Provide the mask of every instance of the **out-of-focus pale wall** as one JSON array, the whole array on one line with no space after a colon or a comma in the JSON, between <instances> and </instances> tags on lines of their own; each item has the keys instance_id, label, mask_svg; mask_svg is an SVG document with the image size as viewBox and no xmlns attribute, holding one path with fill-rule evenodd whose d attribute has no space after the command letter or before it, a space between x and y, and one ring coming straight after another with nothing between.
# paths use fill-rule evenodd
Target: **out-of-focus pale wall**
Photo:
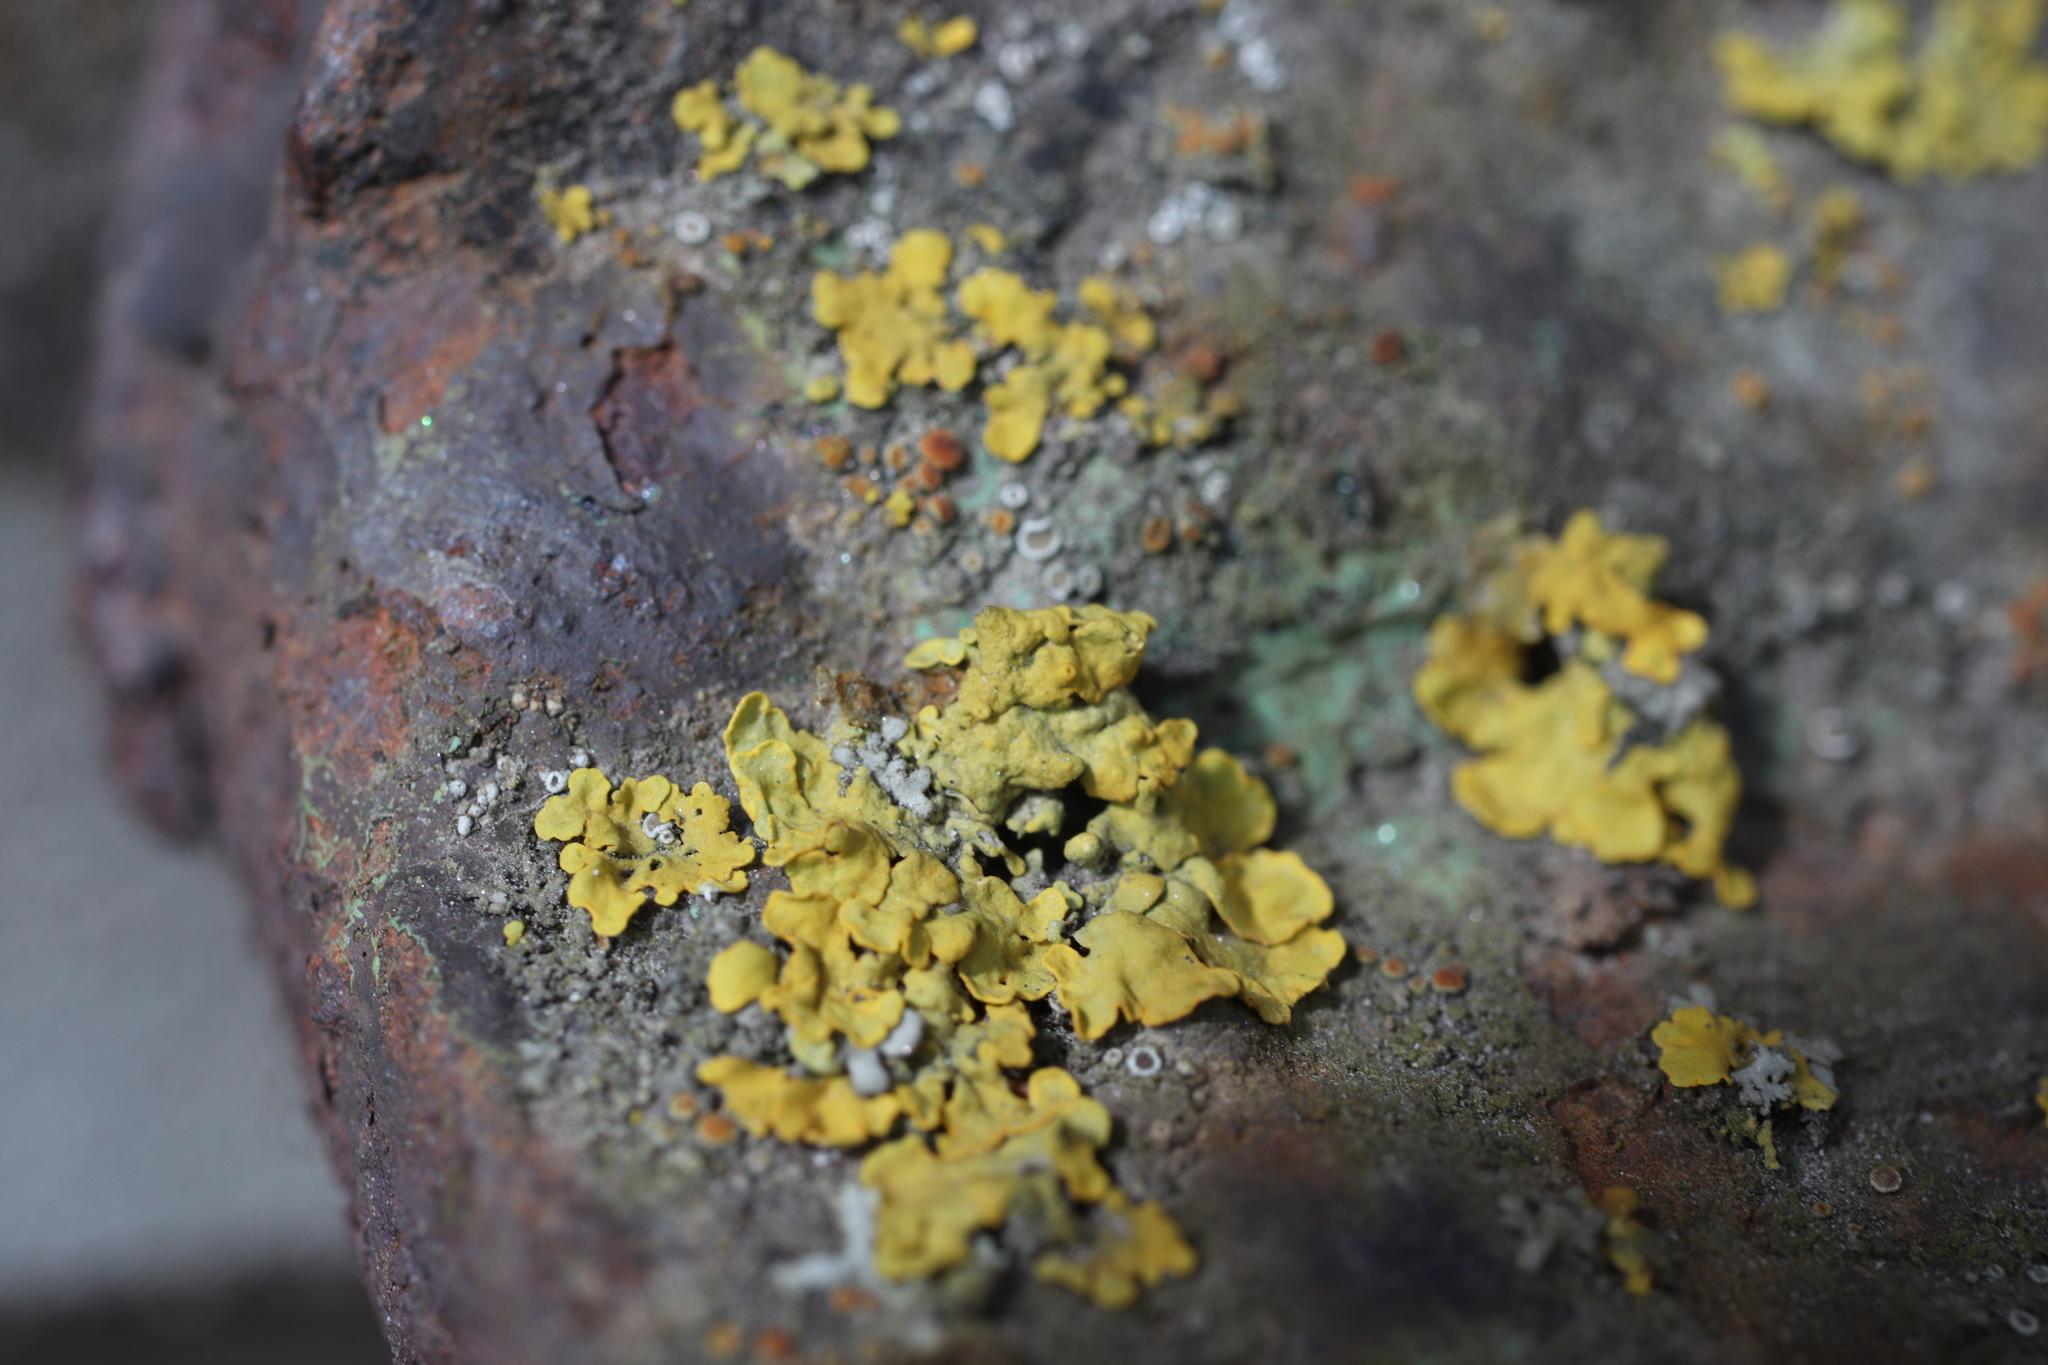
<instances>
[{"instance_id":1,"label":"out-of-focus pale wall","mask_svg":"<svg viewBox=\"0 0 2048 1365\"><path fill-rule=\"evenodd\" d=\"M238 893L215 855L164 846L130 814L102 770L98 689L75 646L67 615L71 528L64 473L84 391L96 245L117 180L118 152L146 44L151 6L136 0L0 0L0 586L0 784L9 814L0 820L0 1323L90 1311L91 1304L205 1294L232 1283L297 1276L344 1286L350 1273L340 1194L316 1147L270 984L255 957Z\"/></svg>"}]
</instances>

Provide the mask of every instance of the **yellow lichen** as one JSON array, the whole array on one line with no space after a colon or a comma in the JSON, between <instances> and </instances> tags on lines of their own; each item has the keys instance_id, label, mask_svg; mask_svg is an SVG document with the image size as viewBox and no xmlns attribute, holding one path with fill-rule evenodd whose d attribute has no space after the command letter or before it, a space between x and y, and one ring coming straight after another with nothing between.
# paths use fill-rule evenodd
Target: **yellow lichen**
<instances>
[{"instance_id":1,"label":"yellow lichen","mask_svg":"<svg viewBox=\"0 0 2048 1365\"><path fill-rule=\"evenodd\" d=\"M1073 1013L1076 1031L1085 1038L1098 1039L1122 1018L1153 1027L1182 1018L1205 1000L1239 993L1240 979L1230 970L1207 967L1197 958L1191 941L1179 932L1142 915L1107 912L1091 920L1076 933L1074 940L1089 952L1085 957L1063 942L1046 949L1041 957L1059 987L1061 1003Z\"/></svg>"},{"instance_id":2,"label":"yellow lichen","mask_svg":"<svg viewBox=\"0 0 2048 1365\"><path fill-rule=\"evenodd\" d=\"M563 189L543 188L536 194L543 215L555 230L560 241L566 244L574 242L578 236L593 231L608 220L608 214L595 206L593 191L587 186L578 184Z\"/></svg>"},{"instance_id":3,"label":"yellow lichen","mask_svg":"<svg viewBox=\"0 0 2048 1365\"><path fill-rule=\"evenodd\" d=\"M975 223L965 229L965 236L977 246L985 255L994 256L1002 254L1007 248L1008 243L1007 238L1001 230L989 223Z\"/></svg>"},{"instance_id":4,"label":"yellow lichen","mask_svg":"<svg viewBox=\"0 0 2048 1365\"><path fill-rule=\"evenodd\" d=\"M1750 190L1772 207L1781 211L1789 207L1792 201L1792 192L1783 172L1763 135L1751 125L1739 124L1723 130L1714 140L1711 150L1716 159L1734 171Z\"/></svg>"},{"instance_id":5,"label":"yellow lichen","mask_svg":"<svg viewBox=\"0 0 2048 1365\"><path fill-rule=\"evenodd\" d=\"M847 367L845 389L848 402L870 409L882 407L899 383L934 385L955 393L973 380L975 353L967 342L949 338L942 289L952 257L952 245L943 234L925 229L906 233L893 247L886 273L864 272L848 277L825 270L813 278L813 317L838 333L838 348Z\"/></svg>"},{"instance_id":6,"label":"yellow lichen","mask_svg":"<svg viewBox=\"0 0 2048 1365\"><path fill-rule=\"evenodd\" d=\"M739 169L750 152L758 129L754 124L741 120L728 110L720 96L716 81L706 81L679 91L672 102L671 115L679 130L697 135L701 145L697 170L700 180L707 181Z\"/></svg>"},{"instance_id":7,"label":"yellow lichen","mask_svg":"<svg viewBox=\"0 0 2048 1365\"><path fill-rule=\"evenodd\" d=\"M1096 1158L1112 1130L1108 1113L1059 1068L1032 1070L1020 1094L1013 1077L1032 1065L1035 1028L1027 1004L1054 995L1083 1038L1099 1039L1121 1019L1166 1026L1209 1000L1235 996L1270 1022L1285 1022L1302 995L1321 987L1346 950L1340 936L1318 926L1332 911L1329 888L1293 854L1265 849L1276 815L1270 792L1229 755L1196 752L1191 723L1148 718L1129 691L1154 621L1139 613L1063 607L1036 611L986 610L959 636L918 646L912 665L967 664L953 703L895 731L886 791L873 773L875 734L846 724L828 740L797 728L760 693L742 700L724 737L740 800L790 887L769 896L761 920L783 951L747 939L715 957L708 978L714 1006L727 1012L754 1006L780 1017L800 1074L733 1057L709 1060L698 1071L747 1130L815 1144L856 1145L890 1135L899 1119L915 1131L875 1148L863 1161L861 1179L878 1193L876 1267L891 1279L925 1277L966 1261L974 1233L1023 1217L1048 1247L1033 1269L1109 1308L1127 1305L1142 1286L1193 1270L1194 1254L1162 1208L1126 1201ZM1077 858L1061 879L1010 841L1062 830L1071 788L1106 804L1084 832L1065 841ZM620 799L584 779L550 819L550 828L585 830ZM909 1068L883 1083L862 1052L879 1048ZM1073 1205L1103 1204L1088 1239Z\"/></svg>"},{"instance_id":8,"label":"yellow lichen","mask_svg":"<svg viewBox=\"0 0 2048 1365\"><path fill-rule=\"evenodd\" d=\"M1696 1087L1725 1083L1740 1058L1750 1030L1730 1017L1716 1015L1704 1006L1678 1009L1670 1019L1659 1023L1652 1031L1652 1040L1660 1049L1659 1067L1675 1087Z\"/></svg>"},{"instance_id":9,"label":"yellow lichen","mask_svg":"<svg viewBox=\"0 0 2048 1365\"><path fill-rule=\"evenodd\" d=\"M1609 1218L1603 1233L1603 1246L1610 1264L1622 1274L1626 1292L1637 1297L1647 1297L1653 1288L1653 1275L1647 1251L1650 1233L1634 1218L1640 1207L1640 1198L1631 1187L1616 1185L1603 1190L1597 1202L1598 1208Z\"/></svg>"},{"instance_id":10,"label":"yellow lichen","mask_svg":"<svg viewBox=\"0 0 2048 1365\"><path fill-rule=\"evenodd\" d=\"M925 670L943 666L956 667L966 662L967 648L966 643L954 636L942 636L922 641L905 656L902 666L915 670Z\"/></svg>"},{"instance_id":11,"label":"yellow lichen","mask_svg":"<svg viewBox=\"0 0 2048 1365\"><path fill-rule=\"evenodd\" d=\"M1226 389L1206 389L1199 375L1187 368L1175 366L1142 393L1131 394L1120 401L1116 409L1130 421L1148 447L1193 448L1213 439L1242 408L1236 393Z\"/></svg>"},{"instance_id":12,"label":"yellow lichen","mask_svg":"<svg viewBox=\"0 0 2048 1365\"><path fill-rule=\"evenodd\" d=\"M1043 1253L1032 1265L1037 1279L1065 1287L1108 1310L1122 1309L1134 1302L1141 1288L1151 1288L1166 1277L1191 1275L1198 1260L1176 1225L1155 1200L1133 1205L1122 1191L1113 1189L1104 1201L1098 1219L1107 1224L1094 1248L1082 1255L1056 1251Z\"/></svg>"},{"instance_id":13,"label":"yellow lichen","mask_svg":"<svg viewBox=\"0 0 2048 1365\"><path fill-rule=\"evenodd\" d=\"M569 875L568 902L591 913L595 933L610 938L622 933L631 917L648 899L665 906L708 885L727 892L743 891L749 883L743 870L755 857L752 845L729 831L729 803L702 782L686 793L661 776L624 781L615 788L599 769L585 768L571 773L565 792L549 798L536 815L533 828L541 838L563 843L558 865Z\"/></svg>"},{"instance_id":14,"label":"yellow lichen","mask_svg":"<svg viewBox=\"0 0 2048 1365\"><path fill-rule=\"evenodd\" d=\"M897 29L897 38L918 57L927 59L956 55L972 47L978 39L978 24L969 16L957 16L932 27L921 18L913 15L904 19Z\"/></svg>"},{"instance_id":15,"label":"yellow lichen","mask_svg":"<svg viewBox=\"0 0 2048 1365\"><path fill-rule=\"evenodd\" d=\"M742 940L731 945L714 957L707 974L707 986L712 1006L721 1013L733 1013L758 999L777 979L779 965L772 951L756 942Z\"/></svg>"},{"instance_id":16,"label":"yellow lichen","mask_svg":"<svg viewBox=\"0 0 2048 1365\"><path fill-rule=\"evenodd\" d=\"M1793 264L1789 254L1774 245L1758 243L1716 264L1717 298L1721 308L1728 313L1774 313L1784 306L1793 273Z\"/></svg>"},{"instance_id":17,"label":"yellow lichen","mask_svg":"<svg viewBox=\"0 0 2048 1365\"><path fill-rule=\"evenodd\" d=\"M1823 288L1832 289L1840 283L1850 245L1864 224L1865 214L1861 200L1853 190L1845 186L1832 186L1815 200L1811 218L1813 245L1813 274Z\"/></svg>"},{"instance_id":18,"label":"yellow lichen","mask_svg":"<svg viewBox=\"0 0 2048 1365\"><path fill-rule=\"evenodd\" d=\"M1721 34L1714 51L1731 109L1787 126L1811 125L1845 154L1909 181L1935 173L1954 180L2030 168L2048 152L2048 66L2033 55L2044 12L2043 0L1940 0L1915 58L1907 59L1910 18L1899 0L1835 0L1817 34L1801 48L1780 52L1751 34Z\"/></svg>"},{"instance_id":19,"label":"yellow lichen","mask_svg":"<svg viewBox=\"0 0 2048 1365\"><path fill-rule=\"evenodd\" d=\"M1032 290L1013 272L983 267L963 282L957 296L961 312L978 324L981 337L996 352L1014 347L1023 359L984 394L989 413L982 439L992 454L1014 463L1027 459L1039 446L1045 423L1055 410L1083 420L1126 391L1127 381L1108 367L1120 340L1144 339L1143 350L1153 343L1152 323L1133 302L1129 311L1104 318L1118 333L1103 325L1052 320L1058 302L1053 292ZM1111 306L1117 302L1114 288L1105 284ZM1090 281L1083 286L1084 306L1088 305ZM1102 289L1093 294L1102 303Z\"/></svg>"},{"instance_id":20,"label":"yellow lichen","mask_svg":"<svg viewBox=\"0 0 2048 1365\"><path fill-rule=\"evenodd\" d=\"M755 153L760 173L800 190L825 173L855 173L868 166L871 141L892 138L900 131L900 119L893 110L873 105L873 90L861 83L843 88L826 76L810 72L786 55L765 46L755 48L736 70L731 90L739 111L729 105L714 80L680 90L671 103L671 115L680 130L697 135L701 148L696 172L703 181L737 170Z\"/></svg>"},{"instance_id":21,"label":"yellow lichen","mask_svg":"<svg viewBox=\"0 0 2048 1365\"><path fill-rule=\"evenodd\" d=\"M727 1113L753 1136L773 1133L780 1141L825 1146L856 1146L889 1133L901 1111L897 1098L889 1093L869 1098L859 1096L844 1076L818 1080L791 1076L779 1068L762 1066L728 1055L709 1060L697 1067L697 1080L720 1089Z\"/></svg>"},{"instance_id":22,"label":"yellow lichen","mask_svg":"<svg viewBox=\"0 0 2048 1365\"><path fill-rule=\"evenodd\" d=\"M1428 660L1413 681L1413 695L1428 718L1479 753L1453 771L1452 794L1484 825L1511 838L1549 836L1610 862L1661 861L1714 883L1718 897L1733 907L1754 903L1754 881L1722 856L1741 790L1725 729L1696 715L1659 743L1636 739L1640 718L1617 695L1600 662L1654 685L1678 683L1686 656L1706 643L1707 627L1699 616L1651 599L1647 590L1667 551L1661 538L1609 533L1591 512L1580 512L1559 539L1527 537L1508 549L1504 564L1474 586L1472 611L1441 617L1428 632ZM1521 680L1528 649L1548 636L1568 656L1554 674L1534 684Z\"/></svg>"},{"instance_id":23,"label":"yellow lichen","mask_svg":"<svg viewBox=\"0 0 2048 1365\"><path fill-rule=\"evenodd\" d=\"M1752 1140L1762 1149L1767 1169L1779 1169L1768 1113L1783 1106L1826 1111L1838 1098L1827 1061L1838 1054L1820 1044L1817 1057L1787 1042L1781 1030L1760 1031L1745 1022L1698 1006L1679 1008L1652 1030L1651 1040L1660 1050L1658 1066L1673 1086L1687 1088L1732 1084L1737 1087L1738 1101L1751 1112L1736 1111L1727 1131L1736 1138Z\"/></svg>"},{"instance_id":24,"label":"yellow lichen","mask_svg":"<svg viewBox=\"0 0 2048 1365\"><path fill-rule=\"evenodd\" d=\"M1013 272L983 267L963 281L955 298L961 315L972 324L986 354L1015 349L1020 360L983 394L988 414L982 437L990 452L1014 463L1027 459L1042 441L1045 424L1056 412L1082 420L1128 389L1125 377L1111 368L1113 360L1133 360L1156 342L1155 325L1133 297L1106 281L1091 279L1082 284L1082 306L1097 322L1056 322L1057 298L1051 291L1032 290ZM924 229L906 233L892 251L888 271L843 276L826 270L813 278L813 317L835 331L846 370L845 397L859 407L880 408L901 383L959 391L973 381L979 364L974 344L954 336L942 290L953 255L952 243L940 232ZM990 255L1004 246L1000 232L978 223L967 234Z\"/></svg>"}]
</instances>

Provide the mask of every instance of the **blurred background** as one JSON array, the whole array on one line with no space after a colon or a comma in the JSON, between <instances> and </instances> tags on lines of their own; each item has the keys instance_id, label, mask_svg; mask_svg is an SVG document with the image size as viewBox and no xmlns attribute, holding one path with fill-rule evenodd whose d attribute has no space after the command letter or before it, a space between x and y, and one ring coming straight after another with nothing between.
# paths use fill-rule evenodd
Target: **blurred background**
<instances>
[{"instance_id":1,"label":"blurred background","mask_svg":"<svg viewBox=\"0 0 2048 1365\"><path fill-rule=\"evenodd\" d=\"M71 538L68 473L85 389L98 243L116 185L130 105L147 51L153 8L146 0L0 0L0 582L0 769L15 794L62 781L69 828L41 819L0 822L0 1362L298 1362L307 1365L388 1360L380 1330L352 1267L341 1194L311 1131L279 1007L256 955L238 889L214 852L169 847L136 819L103 772L98 689L77 647L69 614Z\"/></svg>"}]
</instances>

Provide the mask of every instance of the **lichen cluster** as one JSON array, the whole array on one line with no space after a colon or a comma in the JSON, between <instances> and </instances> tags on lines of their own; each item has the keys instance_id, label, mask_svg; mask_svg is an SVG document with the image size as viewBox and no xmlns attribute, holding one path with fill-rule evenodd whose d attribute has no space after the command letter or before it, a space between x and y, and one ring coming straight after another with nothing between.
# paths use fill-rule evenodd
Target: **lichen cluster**
<instances>
[{"instance_id":1,"label":"lichen cluster","mask_svg":"<svg viewBox=\"0 0 2048 1365\"><path fill-rule=\"evenodd\" d=\"M569 877L568 902L590 913L596 934L612 938L623 932L634 913L650 899L663 906L707 889L737 893L749 885L744 869L755 860L754 846L729 831L729 802L701 782L686 793L661 775L627 780L614 787L600 770L586 767L569 774L565 791L548 799L535 818L535 832L545 839L563 842L558 864Z\"/></svg>"},{"instance_id":2,"label":"lichen cluster","mask_svg":"<svg viewBox=\"0 0 2048 1365\"><path fill-rule=\"evenodd\" d=\"M727 1055L704 1062L698 1073L747 1131L795 1142L849 1147L887 1138L863 1159L860 1180L879 1195L874 1263L890 1279L923 1279L968 1260L975 1235L1022 1218L1040 1246L1033 1273L1115 1308L1164 1276L1191 1273L1195 1256L1163 1208L1127 1200L1098 1161L1112 1121L1065 1069L1033 1066L1037 1028L1026 1002L1052 1000L1083 1038L1098 1039L1120 1020L1166 1025L1211 999L1235 996L1276 1024L1342 960L1342 937L1317 925L1332 912L1329 888L1293 854L1263 848L1275 820L1271 793L1227 753L1197 751L1191 722L1150 719L1129 691L1153 620L1141 614L1062 607L1028 612L989 608L950 650L925 650L931 665L967 660L952 703L868 729L846 722L829 739L800 730L761 693L740 703L724 739L742 804L790 887L769 896L761 920L781 949L743 940L715 958L707 983L718 1010L762 1009L782 1020L795 1070ZM1084 1238L1080 1206L1096 1205L1093 1238Z\"/></svg>"},{"instance_id":3,"label":"lichen cluster","mask_svg":"<svg viewBox=\"0 0 2048 1365\"><path fill-rule=\"evenodd\" d=\"M1784 250L1774 245L1759 243L1717 264L1717 300L1723 310L1730 313L1768 313L1784 307L1794 270L1792 259Z\"/></svg>"},{"instance_id":4,"label":"lichen cluster","mask_svg":"<svg viewBox=\"0 0 2048 1365\"><path fill-rule=\"evenodd\" d=\"M845 275L823 270L813 280L813 317L834 332L845 369L844 395L854 406L883 407L899 385L928 386L956 393L973 382L982 365L1013 359L983 392L987 418L981 437L988 451L1009 462L1023 462L1039 447L1047 421L1055 414L1086 420L1128 391L1128 381L1117 367L1133 364L1156 346L1156 326L1131 292L1102 277L1085 279L1076 293L1083 320L1058 320L1059 302L1054 291L1033 289L1015 272L983 264L960 281L949 310L944 292L955 254L951 240L933 229L905 232L892 248L887 269ZM1128 411L1144 434L1149 406L1142 403ZM811 395L817 399L837 397L839 387L827 383ZM984 254L994 254L985 234L970 230ZM1180 434L1170 422L1155 445Z\"/></svg>"},{"instance_id":5,"label":"lichen cluster","mask_svg":"<svg viewBox=\"0 0 2048 1365\"><path fill-rule=\"evenodd\" d=\"M957 16L932 26L920 16L912 15L903 19L897 29L898 40L920 58L927 59L950 57L972 48L980 36L976 20L967 16Z\"/></svg>"},{"instance_id":6,"label":"lichen cluster","mask_svg":"<svg viewBox=\"0 0 2048 1365\"><path fill-rule=\"evenodd\" d=\"M535 191L543 216L555 231L559 240L566 245L608 221L607 213L595 205L594 192L587 186L579 184L561 188L549 187L544 184Z\"/></svg>"},{"instance_id":7,"label":"lichen cluster","mask_svg":"<svg viewBox=\"0 0 2048 1365\"><path fill-rule=\"evenodd\" d=\"M697 136L701 149L696 171L703 182L740 169L752 153L760 173L798 191L826 173L854 174L869 165L871 141L892 138L900 131L900 119L893 110L873 104L873 89L859 82L843 88L826 76L804 70L796 60L765 46L755 48L736 70L729 93L722 93L715 79L678 91L670 111L677 128Z\"/></svg>"},{"instance_id":8,"label":"lichen cluster","mask_svg":"<svg viewBox=\"0 0 2048 1365\"><path fill-rule=\"evenodd\" d=\"M1490 829L1516 839L1545 834L1610 862L1663 861L1692 876L1710 878L1724 904L1747 907L1756 898L1753 878L1724 861L1723 848L1741 792L1726 730L1700 713L1715 691L1712 677L1687 659L1707 641L1708 626L1697 614L1654 600L1648 590L1668 551L1662 538L1608 532L1592 512L1580 511L1559 538L1524 536L1503 547L1498 565L1476 583L1466 611L1441 617L1428 634L1428 660L1413 681L1413 696L1432 721L1479 752L1453 772L1456 800ZM1532 650L1547 643L1562 661L1549 677L1525 681Z\"/></svg>"},{"instance_id":9,"label":"lichen cluster","mask_svg":"<svg viewBox=\"0 0 2048 1365\"><path fill-rule=\"evenodd\" d=\"M1778 1108L1831 1109L1838 1098L1831 1067L1840 1055L1827 1043L1789 1044L1781 1030L1759 1031L1747 1023L1700 1006L1680 1008L1653 1029L1651 1039L1660 1050L1658 1066L1674 1087L1688 1088L1733 1084L1740 1109L1731 1134L1757 1142L1770 1169L1779 1169L1769 1115Z\"/></svg>"},{"instance_id":10,"label":"lichen cluster","mask_svg":"<svg viewBox=\"0 0 2048 1365\"><path fill-rule=\"evenodd\" d=\"M1910 182L1935 173L1954 180L2030 168L2048 152L2048 67L2033 55L2043 16L2043 0L1940 0L1916 56L1908 58L1909 13L1897 0L1835 0L1817 34L1798 49L1778 50L1751 34L1732 32L1719 36L1713 53L1723 76L1727 103L1736 111L1774 124L1814 127L1844 154Z\"/></svg>"}]
</instances>

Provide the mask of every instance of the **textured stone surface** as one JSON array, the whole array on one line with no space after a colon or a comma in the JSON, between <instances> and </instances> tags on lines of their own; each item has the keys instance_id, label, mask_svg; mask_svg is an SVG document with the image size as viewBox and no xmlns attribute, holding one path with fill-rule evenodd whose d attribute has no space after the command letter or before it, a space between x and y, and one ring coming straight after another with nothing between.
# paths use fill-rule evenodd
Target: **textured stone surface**
<instances>
[{"instance_id":1,"label":"textured stone surface","mask_svg":"<svg viewBox=\"0 0 2048 1365\"><path fill-rule=\"evenodd\" d=\"M1845 288L1755 320L1715 311L1712 263L1758 239L1805 240L1707 155L1722 122L1705 52L1742 6L1468 5L1066 6L983 16L983 47L924 78L872 6L334 2L325 12L183 1L156 69L104 323L84 608L112 688L129 785L169 825L220 829L251 884L354 1206L363 1264L403 1360L690 1359L734 1327L759 1355L1126 1359L2006 1359L2023 1345L2007 1314L2048 1308L2040 1113L2045 716L2007 612L2044 565L2048 177L1898 189L1791 135L1774 142L1799 199L1853 181L1871 217ZM706 1008L701 973L772 882L717 910L649 912L611 947L593 940L529 828L539 773L582 749L605 768L724 783L715 734L739 694L763 686L807 721L916 705L893 661L984 602L1042 602L1051 581L981 517L1014 479L1112 601L1161 618L1147 699L1263 765L1282 802L1280 839L1330 876L1346 936L1416 963L1465 962L1472 989L1446 1002L1349 967L1283 1031L1214 1004L1179 1025L1082 1042L1049 1020L1043 1047L1112 1108L1118 1179L1170 1207L1203 1252L1202 1272L1109 1316L1010 1273L877 1307L773 1288L770 1267L838 1244L828 1207L853 1163L762 1143L702 1148L667 1108L710 1052L775 1047ZM1405 699L1424 624L1456 588L1473 531L1511 510L1553 527L1578 505L1673 540L1666 595L1706 613L1752 798L1735 853L1764 883L1758 912L1482 833L1447 797L1452 751ZM794 392L830 350L804 308L812 269L845 267L876 234L989 220L1013 236L1019 268L1064 292L1107 259L1152 300L1168 354L1218 357L1245 413L1208 449L1145 453L1114 419L1063 429L1020 469L974 454L954 530L890 532L818 462L820 434L876 445L979 424L974 400L907 392L877 415L808 406ZM761 41L877 90L907 121L870 170L793 196L741 176L695 185L665 102ZM1841 1042L1843 1105L1780 1134L1783 1171L1719 1137L1721 1099L1664 1087L1645 1029L1696 984L1757 1023ZM1528 1257L1530 1218L1618 1182L1641 1191L1659 1289L1640 1302L1583 1249ZM1182 164L1170 106L1265 112L1275 166ZM592 184L612 226L564 247L533 204L538 175ZM1161 244L1147 226L1199 174L1238 219ZM509 789L460 836L448 778ZM1017 126L1004 133L973 110L1002 55ZM1160 1079L1136 1081L1114 1051L1146 1041L1167 1056ZM1730 396L1736 371L1757 369L1774 391L1763 414ZM684 209L714 224L702 247L668 231ZM1936 474L1926 497L1896 491L1915 458ZM744 228L773 244L734 255L718 235ZM1804 3L1767 16L1792 33L1818 14Z\"/></svg>"}]
</instances>

